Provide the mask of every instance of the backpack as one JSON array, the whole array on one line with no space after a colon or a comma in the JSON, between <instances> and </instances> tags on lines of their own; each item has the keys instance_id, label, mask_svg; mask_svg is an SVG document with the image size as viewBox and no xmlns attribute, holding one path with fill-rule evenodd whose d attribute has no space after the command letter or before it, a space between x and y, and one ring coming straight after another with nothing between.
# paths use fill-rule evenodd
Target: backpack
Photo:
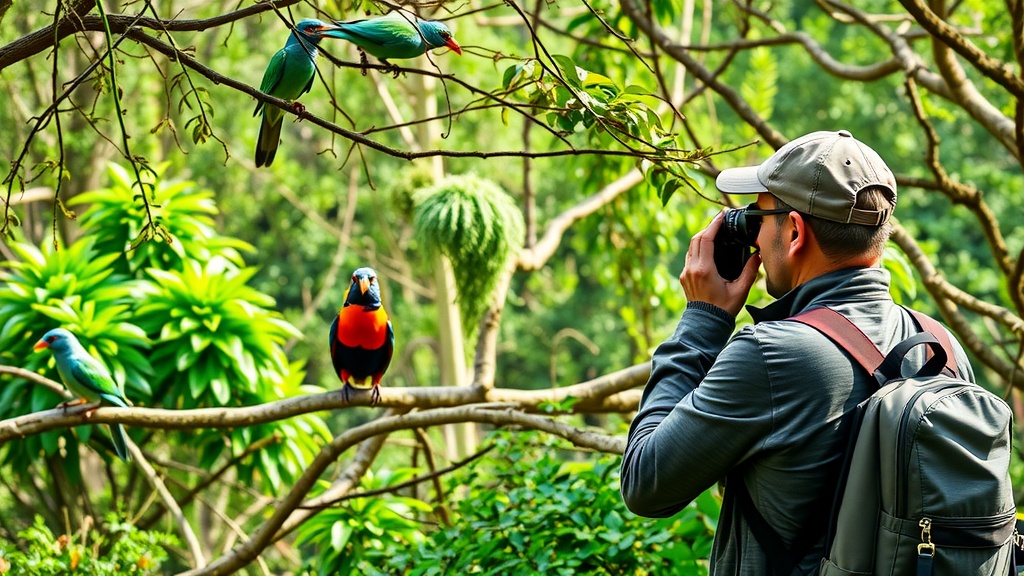
<instances>
[{"instance_id":1,"label":"backpack","mask_svg":"<svg viewBox=\"0 0 1024 576\"><path fill-rule=\"evenodd\" d=\"M849 429L850 439L833 498L821 497L823 511L831 510L826 523L807 525L788 548L755 508L743 482L738 481L737 499L756 539L767 555L773 575L788 576L826 530L825 553L820 566L820 576L1002 576L1016 573L1014 554L1016 513L1009 473L1012 412L1001 398L959 376L949 335L939 323L924 314L909 310L922 332L899 343L886 356L846 316L826 307L818 307L789 318L815 328L843 349L878 381L880 388L845 416L841 425ZM904 356L918 345L929 346L928 359L913 377L900 375Z\"/></svg>"}]
</instances>

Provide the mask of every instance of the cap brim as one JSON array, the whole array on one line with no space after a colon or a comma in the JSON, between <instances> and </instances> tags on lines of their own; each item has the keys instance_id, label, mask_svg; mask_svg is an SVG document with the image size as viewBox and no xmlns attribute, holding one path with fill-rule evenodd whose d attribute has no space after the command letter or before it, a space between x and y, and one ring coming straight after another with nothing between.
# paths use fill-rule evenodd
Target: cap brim
<instances>
[{"instance_id":1,"label":"cap brim","mask_svg":"<svg viewBox=\"0 0 1024 576\"><path fill-rule=\"evenodd\" d=\"M769 192L768 190L759 180L757 174L759 166L749 166L745 167L729 168L721 171L716 180L716 185L719 191L732 194L752 194Z\"/></svg>"}]
</instances>

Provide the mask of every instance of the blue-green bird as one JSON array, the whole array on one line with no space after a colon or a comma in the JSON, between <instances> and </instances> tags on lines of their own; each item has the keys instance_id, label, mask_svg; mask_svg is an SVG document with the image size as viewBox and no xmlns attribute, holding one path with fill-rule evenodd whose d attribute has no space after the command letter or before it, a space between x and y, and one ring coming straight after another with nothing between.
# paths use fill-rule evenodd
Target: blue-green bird
<instances>
[{"instance_id":1,"label":"blue-green bird","mask_svg":"<svg viewBox=\"0 0 1024 576\"><path fill-rule=\"evenodd\" d=\"M318 53L318 45L325 32L337 30L337 27L315 19L304 19L297 24L289 36L285 46L274 55L265 72L260 88L261 92L292 102L311 89L315 76L315 63ZM253 116L263 112L255 154L255 163L257 167L272 165L279 143L283 121L284 111L275 106L265 106L263 101L258 101ZM303 108L297 101L293 106L297 111Z\"/></svg>"},{"instance_id":2,"label":"blue-green bird","mask_svg":"<svg viewBox=\"0 0 1024 576\"><path fill-rule=\"evenodd\" d=\"M128 403L106 367L98 360L89 354L73 334L61 328L56 328L47 332L34 346L35 352L50 349L55 359L58 372L66 388L80 399L69 404L96 403L128 408ZM120 423L110 427L115 452L120 459L126 461L130 460L125 432Z\"/></svg>"},{"instance_id":3,"label":"blue-green bird","mask_svg":"<svg viewBox=\"0 0 1024 576\"><path fill-rule=\"evenodd\" d=\"M381 17L343 22L335 20L336 30L325 32L325 36L348 40L386 64L390 65L388 59L405 59L417 57L433 49L447 47L461 56L462 50L448 27L440 21L421 20L412 15L396 11Z\"/></svg>"}]
</instances>

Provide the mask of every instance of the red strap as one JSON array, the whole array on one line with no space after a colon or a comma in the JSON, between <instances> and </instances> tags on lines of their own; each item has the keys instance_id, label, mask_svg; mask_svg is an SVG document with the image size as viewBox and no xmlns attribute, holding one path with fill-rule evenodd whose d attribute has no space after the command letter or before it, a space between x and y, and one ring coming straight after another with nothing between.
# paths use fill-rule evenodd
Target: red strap
<instances>
[{"instance_id":1,"label":"red strap","mask_svg":"<svg viewBox=\"0 0 1024 576\"><path fill-rule=\"evenodd\" d=\"M878 367L884 361L884 356L878 348L856 325L845 316L828 307L820 307L805 311L789 319L803 323L818 330L848 352L869 374L873 374Z\"/></svg>"},{"instance_id":2,"label":"red strap","mask_svg":"<svg viewBox=\"0 0 1024 576\"><path fill-rule=\"evenodd\" d=\"M945 367L951 375L957 375L958 373L954 351L953 347L946 330L940 323L929 316L912 309L906 308L914 318L922 330L932 334L939 342L946 354L947 358ZM930 358L931 353L927 354Z\"/></svg>"},{"instance_id":3,"label":"red strap","mask_svg":"<svg viewBox=\"0 0 1024 576\"><path fill-rule=\"evenodd\" d=\"M874 343L851 321L845 316L828 307L819 307L808 310L790 318L817 329L845 350L863 367L872 375L883 362L884 356ZM941 324L929 316L908 308L904 308L912 315L920 329L935 336L946 353L947 359L945 368L951 376L957 376L958 372L953 348L947 332ZM927 353L927 358L931 359L932 353L930 348Z\"/></svg>"}]
</instances>

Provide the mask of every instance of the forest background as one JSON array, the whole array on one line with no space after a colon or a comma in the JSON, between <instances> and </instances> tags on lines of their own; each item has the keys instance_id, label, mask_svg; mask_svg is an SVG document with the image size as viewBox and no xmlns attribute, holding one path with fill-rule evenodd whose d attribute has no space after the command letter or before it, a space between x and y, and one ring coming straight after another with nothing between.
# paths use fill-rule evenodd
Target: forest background
<instances>
[{"instance_id":1,"label":"forest background","mask_svg":"<svg viewBox=\"0 0 1024 576\"><path fill-rule=\"evenodd\" d=\"M0 0L0 114L4 212L0 314L0 574L229 574L454 574L704 574L720 500L715 487L674 518L646 521L627 512L618 497L618 459L655 347L671 333L686 302L676 281L689 238L731 201L714 190L714 176L724 167L757 163L791 138L816 130L848 129L887 159L900 184L896 230L885 255L896 299L942 319L967 346L980 383L1008 398L1020 418L1024 290L1021 172L1024 141L1024 2L916 0L856 2L539 1L418 3L404 7L450 25L463 49L400 62L397 76L341 39L325 39L304 113L286 112L281 148L271 168L255 169L256 103L287 105L257 90L267 63L301 18L354 19L393 10L391 3L280 0L273 2L52 0L46 3ZM364 393L344 402L325 341L353 269L375 267L398 342L377 408ZM55 410L65 396L49 356L30 350L45 330L67 326L109 367L134 407ZM105 423L123 422L134 444L129 465L112 457ZM768 301L760 281L749 303Z\"/></svg>"}]
</instances>

